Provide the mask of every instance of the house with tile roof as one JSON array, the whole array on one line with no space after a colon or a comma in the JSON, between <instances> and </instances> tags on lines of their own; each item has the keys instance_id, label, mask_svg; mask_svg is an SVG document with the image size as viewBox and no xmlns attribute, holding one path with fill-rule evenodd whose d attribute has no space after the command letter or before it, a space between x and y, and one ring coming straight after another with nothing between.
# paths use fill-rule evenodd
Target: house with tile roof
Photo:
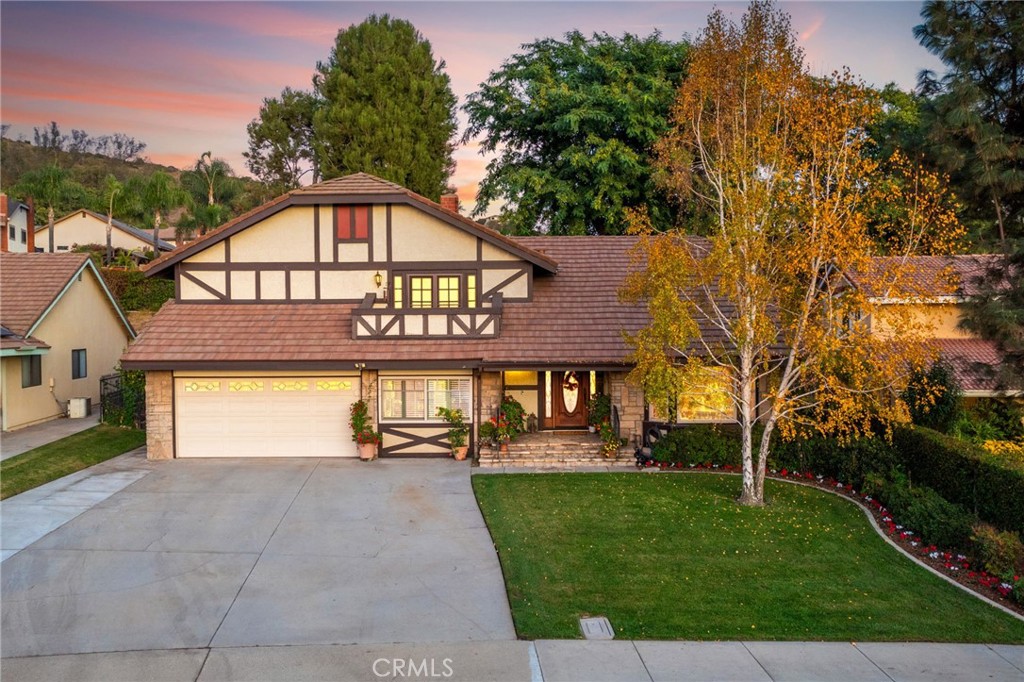
<instances>
[{"instance_id":1,"label":"house with tile roof","mask_svg":"<svg viewBox=\"0 0 1024 682\"><path fill-rule=\"evenodd\" d=\"M35 215L32 199L28 197L24 203L11 198L6 193L0 193L0 252L29 253L36 251L33 228Z\"/></svg>"},{"instance_id":2,"label":"house with tile roof","mask_svg":"<svg viewBox=\"0 0 1024 682\"><path fill-rule=\"evenodd\" d=\"M49 226L44 225L36 229L35 242L47 252L64 252L72 250L77 246L91 244L106 245L107 216L82 208L54 221L52 241ZM139 253L153 249L153 234L114 218L111 222L111 243L113 248ZM160 238L158 242L158 251L162 253L174 250L174 245Z\"/></svg>"},{"instance_id":3,"label":"house with tile roof","mask_svg":"<svg viewBox=\"0 0 1024 682\"><path fill-rule=\"evenodd\" d=\"M981 399L1022 395L1024 387L1006 384L999 371L1002 357L995 343L981 338L969 330L960 326L966 307L971 305L971 298L980 294L980 281L990 270L1002 268L1002 256L988 254L946 256L892 257L874 259L876 267L890 268L895 261L905 264L914 282L913 290L936 293L909 300L889 296L885 291L868 291L872 301L881 305L870 322L873 330L883 334L890 328L885 317L891 314L908 314L931 327L930 333L939 354L951 367L968 403Z\"/></svg>"},{"instance_id":4,"label":"house with tile roof","mask_svg":"<svg viewBox=\"0 0 1024 682\"><path fill-rule=\"evenodd\" d=\"M643 396L626 382L628 349L622 332L639 330L648 320L644 306L620 303L617 290L629 267L634 237L507 237L457 213L457 202L438 204L397 185L366 174L355 174L294 190L157 259L145 268L149 276L174 277L177 295L162 308L123 357L123 367L146 370L150 457L257 456L356 456L348 428L348 407L361 396L368 401L374 421L383 433L382 455L428 455L448 452L446 426L437 416L437 407L461 407L474 426L495 414L504 394L515 395L543 429L586 429L590 399L602 392L613 397L624 438L640 432L645 415Z\"/></svg>"},{"instance_id":5,"label":"house with tile roof","mask_svg":"<svg viewBox=\"0 0 1024 682\"><path fill-rule=\"evenodd\" d=\"M89 398L98 406L100 395L100 377L112 371L135 333L105 284L99 272L86 254L2 253L0 257L0 288L3 298L0 314L0 417L3 432L63 416L71 398Z\"/></svg>"}]
</instances>

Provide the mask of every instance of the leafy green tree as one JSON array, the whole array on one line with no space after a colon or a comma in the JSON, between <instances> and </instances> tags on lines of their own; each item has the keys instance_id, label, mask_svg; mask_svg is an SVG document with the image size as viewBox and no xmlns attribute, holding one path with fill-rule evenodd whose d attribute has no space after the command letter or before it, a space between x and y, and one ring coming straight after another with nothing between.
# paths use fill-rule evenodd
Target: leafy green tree
<instances>
[{"instance_id":1,"label":"leafy green tree","mask_svg":"<svg viewBox=\"0 0 1024 682\"><path fill-rule=\"evenodd\" d=\"M455 114L457 100L452 92L444 61L435 60L430 43L408 22L385 15L372 15L362 23L339 31L329 61L318 63L314 84L317 96L322 102L313 115L313 146L322 176L327 179L354 172L367 172L399 184L436 201L445 190L454 168L453 139L457 129Z\"/></svg>"},{"instance_id":2,"label":"leafy green tree","mask_svg":"<svg viewBox=\"0 0 1024 682\"><path fill-rule=\"evenodd\" d=\"M55 214L58 210L62 212L67 212L86 202L87 194L85 188L70 178L68 172L54 163L40 169L28 172L22 175L12 193L24 197L32 197L37 204L46 208L48 231L48 251L54 252L54 228Z\"/></svg>"},{"instance_id":3,"label":"leafy green tree","mask_svg":"<svg viewBox=\"0 0 1024 682\"><path fill-rule=\"evenodd\" d=\"M1005 251L1007 238L1024 235L1024 3L995 0L991 2L972 2L929 0L922 8L923 23L913 30L921 44L941 59L948 70L941 77L927 70L919 75L919 89L930 98L926 111L928 118L928 138L942 167L951 174L962 200L966 201L977 215L989 219Z\"/></svg>"},{"instance_id":4,"label":"leafy green tree","mask_svg":"<svg viewBox=\"0 0 1024 682\"><path fill-rule=\"evenodd\" d=\"M296 188L304 175L311 172L313 182L318 182L319 176L313 146L313 118L318 105L316 97L310 93L285 87L279 98L265 98L259 116L248 124L249 151L243 153L249 170L264 183L284 191Z\"/></svg>"},{"instance_id":5,"label":"leafy green tree","mask_svg":"<svg viewBox=\"0 0 1024 682\"><path fill-rule=\"evenodd\" d=\"M621 234L626 230L626 210L645 205L654 224L668 228L674 220L666 195L659 189L651 162L651 147L668 129L668 113L685 70L687 43L663 40L658 32L644 38L625 33L621 38L599 33L589 38L574 30L562 40L544 39L524 46L524 51L511 57L470 95L464 109L470 121L463 142L482 136L481 151L498 153L479 188L475 214L482 215L493 201L505 201L500 219L516 234L543 231L555 234Z\"/></svg>"},{"instance_id":6,"label":"leafy green tree","mask_svg":"<svg viewBox=\"0 0 1024 682\"><path fill-rule=\"evenodd\" d=\"M145 211L153 215L153 241L154 253L158 253L159 233L162 221L168 212L187 205L192 201L190 195L182 188L174 177L162 171L155 171L145 182L142 188L141 199Z\"/></svg>"}]
</instances>

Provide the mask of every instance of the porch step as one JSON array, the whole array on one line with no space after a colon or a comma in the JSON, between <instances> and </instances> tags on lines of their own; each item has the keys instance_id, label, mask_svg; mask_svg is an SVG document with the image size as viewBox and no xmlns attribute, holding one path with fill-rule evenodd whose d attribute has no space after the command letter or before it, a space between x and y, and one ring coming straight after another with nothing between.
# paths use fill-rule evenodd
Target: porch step
<instances>
[{"instance_id":1,"label":"porch step","mask_svg":"<svg viewBox=\"0 0 1024 682\"><path fill-rule=\"evenodd\" d=\"M601 440L597 435L586 432L548 432L522 434L508 446L508 452L503 453L497 448L482 446L479 461L481 467L531 467L544 468L632 466L635 462L631 448L622 448L615 457L606 457L601 454Z\"/></svg>"}]
</instances>

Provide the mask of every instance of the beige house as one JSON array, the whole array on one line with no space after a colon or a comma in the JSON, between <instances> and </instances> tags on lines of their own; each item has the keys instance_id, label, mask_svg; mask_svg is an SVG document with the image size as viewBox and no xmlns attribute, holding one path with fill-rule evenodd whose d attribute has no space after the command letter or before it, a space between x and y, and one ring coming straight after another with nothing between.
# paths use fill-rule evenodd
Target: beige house
<instances>
[{"instance_id":1,"label":"beige house","mask_svg":"<svg viewBox=\"0 0 1024 682\"><path fill-rule=\"evenodd\" d=\"M886 333L892 328L886 318L895 315L908 315L915 321L927 326L941 356L951 366L968 402L982 398L1017 396L1023 394L1019 387L1002 385L998 370L1003 358L994 342L982 339L959 325L972 298L980 293L979 279L985 275L989 268L999 268L1001 256L996 255L959 255L955 256L924 256L905 259L919 289L926 292L930 290L936 294L911 301L886 298L882 292L874 292L873 302L880 306L870 322L873 330L881 334ZM883 267L888 259L880 258L875 261Z\"/></svg>"},{"instance_id":2,"label":"beige house","mask_svg":"<svg viewBox=\"0 0 1024 682\"><path fill-rule=\"evenodd\" d=\"M4 432L65 415L71 398L89 398L97 410L100 396L100 377L111 372L135 334L87 254L20 254L0 253L0 289L3 299L0 305L0 408Z\"/></svg>"},{"instance_id":3,"label":"beige house","mask_svg":"<svg viewBox=\"0 0 1024 682\"><path fill-rule=\"evenodd\" d=\"M43 226L36 229L34 242L46 252L64 252L72 250L75 246L90 244L106 245L107 216L85 209L80 209L55 221L51 238L49 226ZM153 249L153 237L151 233L114 219L111 223L111 243L113 248L133 252L142 252ZM173 251L174 245L162 239L158 241L159 252Z\"/></svg>"},{"instance_id":4,"label":"beige house","mask_svg":"<svg viewBox=\"0 0 1024 682\"><path fill-rule=\"evenodd\" d=\"M401 187L366 174L354 174L290 192L165 255L145 268L148 275L174 277L177 296L160 310L122 359L123 367L147 371L148 452L150 457L279 456L355 457L348 421L349 406L361 397L368 401L375 425L383 432L383 456L426 456L447 453L446 426L437 416L437 407L461 407L474 426L495 415L503 395L514 395L544 430L586 430L589 404L598 392L610 395L626 439L640 433L646 412L642 395L623 381L629 369L622 329L636 331L648 321L644 305L621 304L616 292L629 268L634 237L548 237L510 238L458 214L456 202L437 204Z\"/></svg>"}]
</instances>

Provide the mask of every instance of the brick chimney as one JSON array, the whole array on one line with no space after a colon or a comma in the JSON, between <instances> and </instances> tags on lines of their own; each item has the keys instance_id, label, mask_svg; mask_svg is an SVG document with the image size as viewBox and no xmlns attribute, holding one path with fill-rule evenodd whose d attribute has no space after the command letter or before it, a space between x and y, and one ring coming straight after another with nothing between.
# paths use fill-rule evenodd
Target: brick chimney
<instances>
[{"instance_id":1,"label":"brick chimney","mask_svg":"<svg viewBox=\"0 0 1024 682\"><path fill-rule=\"evenodd\" d=\"M35 216L34 199L28 196L25 201L28 208L26 225L27 233L27 240L26 249L27 253L35 253Z\"/></svg>"},{"instance_id":2,"label":"brick chimney","mask_svg":"<svg viewBox=\"0 0 1024 682\"><path fill-rule=\"evenodd\" d=\"M0 236L0 252L9 252L8 233L8 225L9 221L8 206L8 198L6 194L0 194L0 231L2 231L2 236Z\"/></svg>"},{"instance_id":3,"label":"brick chimney","mask_svg":"<svg viewBox=\"0 0 1024 682\"><path fill-rule=\"evenodd\" d=\"M459 212L459 198L457 194L453 193L447 193L440 196L440 205L445 209L452 212L457 213Z\"/></svg>"}]
</instances>

